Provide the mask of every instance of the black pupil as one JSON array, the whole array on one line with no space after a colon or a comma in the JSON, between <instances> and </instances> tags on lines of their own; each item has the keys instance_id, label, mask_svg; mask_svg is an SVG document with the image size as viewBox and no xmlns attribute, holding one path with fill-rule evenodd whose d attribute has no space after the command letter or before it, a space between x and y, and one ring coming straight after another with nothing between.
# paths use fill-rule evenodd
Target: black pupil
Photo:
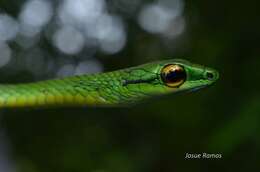
<instances>
[{"instance_id":1,"label":"black pupil","mask_svg":"<svg viewBox=\"0 0 260 172\"><path fill-rule=\"evenodd\" d=\"M165 80L166 81L170 83L174 83L184 80L186 78L186 74L185 71L184 71L180 69L175 69L177 70L170 71L164 76Z\"/></svg>"}]
</instances>

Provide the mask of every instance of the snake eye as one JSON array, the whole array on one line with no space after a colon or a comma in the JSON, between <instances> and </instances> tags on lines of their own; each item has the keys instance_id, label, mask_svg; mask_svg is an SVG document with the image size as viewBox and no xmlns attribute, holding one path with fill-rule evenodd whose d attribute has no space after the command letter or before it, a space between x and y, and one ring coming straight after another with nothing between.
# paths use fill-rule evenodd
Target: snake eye
<instances>
[{"instance_id":1,"label":"snake eye","mask_svg":"<svg viewBox=\"0 0 260 172\"><path fill-rule=\"evenodd\" d=\"M183 67L179 65L175 64L169 64L162 68L161 73L161 77L163 81L167 86L172 87L178 87L184 83L186 79L186 73Z\"/></svg>"}]
</instances>

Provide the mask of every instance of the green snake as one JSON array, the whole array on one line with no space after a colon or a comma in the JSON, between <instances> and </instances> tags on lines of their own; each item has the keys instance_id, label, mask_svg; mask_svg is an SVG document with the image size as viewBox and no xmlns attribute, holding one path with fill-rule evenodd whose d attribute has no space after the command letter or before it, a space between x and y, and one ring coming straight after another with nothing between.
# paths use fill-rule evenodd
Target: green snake
<instances>
[{"instance_id":1,"label":"green snake","mask_svg":"<svg viewBox=\"0 0 260 172\"><path fill-rule=\"evenodd\" d=\"M116 106L134 104L142 100L165 94L189 90L193 91L210 85L218 79L219 75L217 71L213 69L199 65L191 63L185 60L177 59L169 59L171 60L166 60L149 63L138 66L128 68L110 72L93 74L89 74L74 76L57 79L35 82L30 83L8 84L0 84L0 107L33 107L66 106Z\"/></svg>"}]
</instances>

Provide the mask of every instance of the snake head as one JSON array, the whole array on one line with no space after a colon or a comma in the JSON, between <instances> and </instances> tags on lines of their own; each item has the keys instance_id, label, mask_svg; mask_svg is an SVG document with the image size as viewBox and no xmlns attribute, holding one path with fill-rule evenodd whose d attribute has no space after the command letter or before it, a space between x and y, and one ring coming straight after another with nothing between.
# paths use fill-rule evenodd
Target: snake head
<instances>
[{"instance_id":1,"label":"snake head","mask_svg":"<svg viewBox=\"0 0 260 172\"><path fill-rule=\"evenodd\" d=\"M216 70L201 65L195 64L185 60L176 59L161 61L150 63L132 68L130 68L128 72L129 74L123 84L129 88L127 89L142 93L146 95L158 95L162 94L178 92L183 91L194 91L208 86L212 84L219 79L219 74Z\"/></svg>"}]
</instances>

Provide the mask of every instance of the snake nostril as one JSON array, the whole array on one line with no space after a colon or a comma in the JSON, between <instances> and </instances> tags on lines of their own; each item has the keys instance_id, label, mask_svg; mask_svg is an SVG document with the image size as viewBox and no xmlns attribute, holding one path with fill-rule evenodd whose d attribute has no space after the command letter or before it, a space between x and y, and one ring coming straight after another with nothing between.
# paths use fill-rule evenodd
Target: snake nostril
<instances>
[{"instance_id":1,"label":"snake nostril","mask_svg":"<svg viewBox=\"0 0 260 172\"><path fill-rule=\"evenodd\" d=\"M214 78L214 74L210 72L208 72L207 71L206 76L208 80L212 80Z\"/></svg>"}]
</instances>

